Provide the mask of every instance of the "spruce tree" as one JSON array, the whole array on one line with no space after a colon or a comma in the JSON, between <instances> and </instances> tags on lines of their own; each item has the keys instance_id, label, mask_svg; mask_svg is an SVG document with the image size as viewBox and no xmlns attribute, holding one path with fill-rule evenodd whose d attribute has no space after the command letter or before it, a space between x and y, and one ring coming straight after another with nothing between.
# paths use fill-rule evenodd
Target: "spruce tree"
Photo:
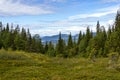
<instances>
[{"instance_id":1,"label":"spruce tree","mask_svg":"<svg viewBox=\"0 0 120 80\"><path fill-rule=\"evenodd\" d=\"M100 25L99 21L97 21L96 29L96 33L97 35L100 31Z\"/></svg>"},{"instance_id":2,"label":"spruce tree","mask_svg":"<svg viewBox=\"0 0 120 80\"><path fill-rule=\"evenodd\" d=\"M2 27L2 22L0 22L0 49L1 49L3 45L2 44L2 29L3 25Z\"/></svg>"},{"instance_id":3,"label":"spruce tree","mask_svg":"<svg viewBox=\"0 0 120 80\"><path fill-rule=\"evenodd\" d=\"M59 36L59 37L56 47L56 54L59 56L64 56L65 54L65 46L66 48L65 42L62 38L61 33L60 31Z\"/></svg>"},{"instance_id":4,"label":"spruce tree","mask_svg":"<svg viewBox=\"0 0 120 80\"><path fill-rule=\"evenodd\" d=\"M0 34L2 32L2 28L3 28L2 22L0 22Z\"/></svg>"},{"instance_id":5,"label":"spruce tree","mask_svg":"<svg viewBox=\"0 0 120 80\"><path fill-rule=\"evenodd\" d=\"M71 32L68 37L68 41L67 48L69 49L73 48L73 42L71 34Z\"/></svg>"},{"instance_id":6,"label":"spruce tree","mask_svg":"<svg viewBox=\"0 0 120 80\"><path fill-rule=\"evenodd\" d=\"M89 44L90 40L92 37L89 27L87 27L86 32L86 34L83 34L83 37L79 45L79 51L80 55L86 57L87 56L86 52L87 54L87 48Z\"/></svg>"},{"instance_id":7,"label":"spruce tree","mask_svg":"<svg viewBox=\"0 0 120 80\"><path fill-rule=\"evenodd\" d=\"M105 51L106 54L114 52L118 52L120 55L120 14L118 11L116 17L115 22L115 24L116 25L112 26L112 32L110 29L109 32L108 36L105 46L106 51L105 49L106 53Z\"/></svg>"},{"instance_id":8,"label":"spruce tree","mask_svg":"<svg viewBox=\"0 0 120 80\"><path fill-rule=\"evenodd\" d=\"M40 34L36 34L33 36L35 40L35 45L34 46L36 51L35 52L39 53L43 53L43 47L41 39L39 35Z\"/></svg>"},{"instance_id":9,"label":"spruce tree","mask_svg":"<svg viewBox=\"0 0 120 80\"><path fill-rule=\"evenodd\" d=\"M116 53L117 51L120 55L120 9L119 11L118 9L116 18L115 23L115 30L117 35L117 39L116 42L117 40L116 44L117 42L117 46Z\"/></svg>"},{"instance_id":10,"label":"spruce tree","mask_svg":"<svg viewBox=\"0 0 120 80\"><path fill-rule=\"evenodd\" d=\"M82 32L80 31L78 36L78 40L77 44L79 45L81 40L82 40Z\"/></svg>"},{"instance_id":11,"label":"spruce tree","mask_svg":"<svg viewBox=\"0 0 120 80\"><path fill-rule=\"evenodd\" d=\"M49 46L48 48L48 42L46 41L44 48L44 53L46 54L48 50Z\"/></svg>"},{"instance_id":12,"label":"spruce tree","mask_svg":"<svg viewBox=\"0 0 120 80\"><path fill-rule=\"evenodd\" d=\"M22 50L25 50L26 42L27 44L27 34L25 29L23 27L21 33L21 34L20 38L21 36L21 42L22 40L21 44L22 46Z\"/></svg>"},{"instance_id":13,"label":"spruce tree","mask_svg":"<svg viewBox=\"0 0 120 80\"><path fill-rule=\"evenodd\" d=\"M29 29L27 31L27 41L25 47L25 51L26 51L30 52L31 50L32 39Z\"/></svg>"},{"instance_id":14,"label":"spruce tree","mask_svg":"<svg viewBox=\"0 0 120 80\"><path fill-rule=\"evenodd\" d=\"M16 34L14 41L14 50L23 50L23 42L21 38L20 34Z\"/></svg>"},{"instance_id":15,"label":"spruce tree","mask_svg":"<svg viewBox=\"0 0 120 80\"><path fill-rule=\"evenodd\" d=\"M105 44L107 37L106 31L104 27L105 26L100 27L100 24L98 20L97 24L96 28L97 26L96 30L97 32L95 37L92 38L94 39L91 39L89 46L87 49L89 52L91 49L91 52L95 51L97 53L93 53L97 56L105 56L104 53ZM94 50L93 51L93 49L94 49Z\"/></svg>"},{"instance_id":16,"label":"spruce tree","mask_svg":"<svg viewBox=\"0 0 120 80\"><path fill-rule=\"evenodd\" d=\"M56 56L54 48L54 46L51 41L50 41L48 45L48 48L47 55L51 57L55 57Z\"/></svg>"}]
</instances>

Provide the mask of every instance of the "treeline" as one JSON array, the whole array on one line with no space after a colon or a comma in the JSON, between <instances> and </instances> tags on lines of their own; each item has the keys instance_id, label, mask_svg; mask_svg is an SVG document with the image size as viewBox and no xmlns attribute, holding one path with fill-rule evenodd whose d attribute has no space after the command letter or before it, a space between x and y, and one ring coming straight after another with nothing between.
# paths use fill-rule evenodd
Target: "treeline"
<instances>
[{"instance_id":1,"label":"treeline","mask_svg":"<svg viewBox=\"0 0 120 80\"><path fill-rule=\"evenodd\" d=\"M21 50L29 52L38 52L43 53L43 46L41 42L41 40L37 34L32 37L29 31L29 28L26 32L26 29L22 28L21 30L18 24L15 29L13 29L13 25L10 26L7 22L7 25L4 27L1 21L0 23L0 49L3 48L7 50L9 49L16 50Z\"/></svg>"},{"instance_id":2,"label":"treeline","mask_svg":"<svg viewBox=\"0 0 120 80\"><path fill-rule=\"evenodd\" d=\"M6 50L10 48L13 50L21 50L29 52L35 52L45 54L53 57L57 56L62 57L71 57L78 56L78 55L82 57L94 57L92 56L99 57L106 57L110 54L108 53L116 52L120 54L120 14L118 13L117 12L116 18L114 24L114 25L108 27L110 28L106 31L104 27L100 25L99 21L97 21L96 30L96 35L93 35L93 32L87 26L86 33L82 33L80 30L79 36L77 42L76 39L72 39L71 32L69 35L67 45L64 39L62 39L61 34L60 32L59 34L59 38L57 44L55 45L51 42L47 42L43 45L39 35L37 34L33 36L32 37L30 33L28 28L27 32L23 27L20 31L19 24L14 30L12 25L7 24L6 27L3 26L1 22L0 23L0 48L2 48L6 49Z\"/></svg>"}]
</instances>

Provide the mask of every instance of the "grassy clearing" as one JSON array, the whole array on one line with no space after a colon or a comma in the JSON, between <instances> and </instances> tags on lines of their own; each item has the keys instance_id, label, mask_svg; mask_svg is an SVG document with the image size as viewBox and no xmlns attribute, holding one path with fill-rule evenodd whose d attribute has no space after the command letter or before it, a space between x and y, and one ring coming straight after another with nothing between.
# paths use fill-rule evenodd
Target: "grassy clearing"
<instances>
[{"instance_id":1,"label":"grassy clearing","mask_svg":"<svg viewBox=\"0 0 120 80\"><path fill-rule=\"evenodd\" d=\"M60 58L50 58L46 56L39 54L31 53L27 53L20 51L15 51L17 52L10 51L0 50L0 80L120 80L120 72L112 68L110 69L108 66L108 59L106 58L100 58L94 63L93 63L86 59L82 58L66 58L68 59Z\"/></svg>"}]
</instances>

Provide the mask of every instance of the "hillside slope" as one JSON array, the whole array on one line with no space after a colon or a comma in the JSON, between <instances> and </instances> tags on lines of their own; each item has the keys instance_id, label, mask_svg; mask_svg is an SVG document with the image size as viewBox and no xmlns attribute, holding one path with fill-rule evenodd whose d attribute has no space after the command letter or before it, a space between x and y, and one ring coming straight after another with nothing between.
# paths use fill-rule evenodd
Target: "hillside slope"
<instances>
[{"instance_id":1,"label":"hillside slope","mask_svg":"<svg viewBox=\"0 0 120 80\"><path fill-rule=\"evenodd\" d=\"M97 59L95 63L90 62L88 59L80 58L66 58L68 59L60 58L50 58L46 56L41 54L31 53L27 53L20 51L14 51L16 52L10 51L0 50L0 80L119 80L120 78L120 72L114 69L109 69L107 63L108 63L108 59L105 58Z\"/></svg>"}]
</instances>

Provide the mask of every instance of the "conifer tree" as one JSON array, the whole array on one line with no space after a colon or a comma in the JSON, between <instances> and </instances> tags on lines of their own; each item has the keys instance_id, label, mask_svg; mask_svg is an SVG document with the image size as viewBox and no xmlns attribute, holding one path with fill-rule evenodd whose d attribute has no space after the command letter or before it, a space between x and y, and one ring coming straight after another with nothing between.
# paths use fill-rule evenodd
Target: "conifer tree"
<instances>
[{"instance_id":1,"label":"conifer tree","mask_svg":"<svg viewBox=\"0 0 120 80\"><path fill-rule=\"evenodd\" d=\"M9 23L7 23L6 28L6 32L9 32Z\"/></svg>"},{"instance_id":2,"label":"conifer tree","mask_svg":"<svg viewBox=\"0 0 120 80\"><path fill-rule=\"evenodd\" d=\"M65 46L66 48L65 42L62 38L61 33L60 31L59 35L58 44L57 42L56 49L56 54L59 56L64 56L65 54Z\"/></svg>"},{"instance_id":3,"label":"conifer tree","mask_svg":"<svg viewBox=\"0 0 120 80\"><path fill-rule=\"evenodd\" d=\"M2 32L2 28L3 28L2 22L0 22L0 32Z\"/></svg>"},{"instance_id":4,"label":"conifer tree","mask_svg":"<svg viewBox=\"0 0 120 80\"><path fill-rule=\"evenodd\" d=\"M87 27L86 32L86 34L83 34L83 37L79 45L79 51L80 55L86 57L87 54L86 53L89 42L92 37L89 27Z\"/></svg>"},{"instance_id":5,"label":"conifer tree","mask_svg":"<svg viewBox=\"0 0 120 80\"><path fill-rule=\"evenodd\" d=\"M115 25L113 26L112 27L112 32L110 33L109 31L110 34L106 42L106 46L105 44L106 49L106 53L109 52L107 53L118 52L120 55L120 14L118 11L116 17L115 21ZM114 27L114 31L113 29Z\"/></svg>"},{"instance_id":6,"label":"conifer tree","mask_svg":"<svg viewBox=\"0 0 120 80\"><path fill-rule=\"evenodd\" d=\"M40 34L36 34L33 36L35 40L35 45L34 46L36 51L34 52L43 53L43 47L40 36L38 35Z\"/></svg>"},{"instance_id":7,"label":"conifer tree","mask_svg":"<svg viewBox=\"0 0 120 80\"><path fill-rule=\"evenodd\" d=\"M95 36L91 39L88 47L87 46L87 50L89 53L90 51L92 55L93 53L91 52L95 51L94 55L95 54L97 56L104 56L103 52L104 54L104 48L107 36L104 26L100 27L100 25L99 21L97 22L96 31L97 31L96 36ZM93 49L94 49L94 50L93 51Z\"/></svg>"},{"instance_id":8,"label":"conifer tree","mask_svg":"<svg viewBox=\"0 0 120 80\"><path fill-rule=\"evenodd\" d=\"M27 41L26 43L27 39L27 34L25 29L23 28L22 27L21 36L20 35L21 39L22 43L21 41L22 49L23 50L25 50L25 48Z\"/></svg>"},{"instance_id":9,"label":"conifer tree","mask_svg":"<svg viewBox=\"0 0 120 80\"><path fill-rule=\"evenodd\" d=\"M73 42L71 34L71 32L68 37L68 41L67 48L69 49L73 48Z\"/></svg>"},{"instance_id":10,"label":"conifer tree","mask_svg":"<svg viewBox=\"0 0 120 80\"><path fill-rule=\"evenodd\" d=\"M3 32L2 33L2 37L3 41L2 39L3 46L6 50L10 47L11 43L10 42L10 36L11 38L9 30L9 24L7 23L6 27L5 27Z\"/></svg>"},{"instance_id":11,"label":"conifer tree","mask_svg":"<svg viewBox=\"0 0 120 80\"><path fill-rule=\"evenodd\" d=\"M48 48L47 55L51 57L55 57L56 56L54 48L54 46L51 41L50 41L48 45Z\"/></svg>"},{"instance_id":12,"label":"conifer tree","mask_svg":"<svg viewBox=\"0 0 120 80\"><path fill-rule=\"evenodd\" d=\"M79 45L81 40L82 40L82 32L80 31L79 33L78 40L77 44Z\"/></svg>"},{"instance_id":13,"label":"conifer tree","mask_svg":"<svg viewBox=\"0 0 120 80\"><path fill-rule=\"evenodd\" d=\"M13 50L19 49L18 48L16 38L21 37L20 36L20 29L18 24L12 32L12 37L13 41L11 47ZM20 39L21 38L19 38L19 39ZM18 43L19 43L19 42L18 41Z\"/></svg>"},{"instance_id":14,"label":"conifer tree","mask_svg":"<svg viewBox=\"0 0 120 80\"><path fill-rule=\"evenodd\" d=\"M70 57L72 57L78 54L78 46L77 46L75 37L74 36L74 41L73 41L71 33L70 33L68 37L67 52L67 56Z\"/></svg>"},{"instance_id":15,"label":"conifer tree","mask_svg":"<svg viewBox=\"0 0 120 80\"><path fill-rule=\"evenodd\" d=\"M3 25L2 27L2 22L0 22L0 49L1 49L3 45L2 44L2 29Z\"/></svg>"},{"instance_id":16,"label":"conifer tree","mask_svg":"<svg viewBox=\"0 0 120 80\"><path fill-rule=\"evenodd\" d=\"M27 31L27 41L25 47L25 51L26 51L30 52L31 50L32 39L29 29Z\"/></svg>"},{"instance_id":17,"label":"conifer tree","mask_svg":"<svg viewBox=\"0 0 120 80\"><path fill-rule=\"evenodd\" d=\"M96 29L96 33L97 35L100 31L100 25L99 21L97 21Z\"/></svg>"},{"instance_id":18,"label":"conifer tree","mask_svg":"<svg viewBox=\"0 0 120 80\"><path fill-rule=\"evenodd\" d=\"M49 46L48 48L48 42L46 41L44 48L44 53L46 54L48 50Z\"/></svg>"},{"instance_id":19,"label":"conifer tree","mask_svg":"<svg viewBox=\"0 0 120 80\"><path fill-rule=\"evenodd\" d=\"M109 52L109 45L110 43L109 42L112 31L111 26L109 26L107 33L107 37L105 42L104 51L104 56L106 56L106 58Z\"/></svg>"},{"instance_id":20,"label":"conifer tree","mask_svg":"<svg viewBox=\"0 0 120 80\"><path fill-rule=\"evenodd\" d=\"M120 55L120 9L119 11L118 9L116 18L115 23L115 30L117 35L116 39L117 38L116 42L117 40L116 44L117 42L117 46L116 53L117 51Z\"/></svg>"},{"instance_id":21,"label":"conifer tree","mask_svg":"<svg viewBox=\"0 0 120 80\"><path fill-rule=\"evenodd\" d=\"M16 34L14 41L14 50L23 50L23 42L21 38L20 34Z\"/></svg>"}]
</instances>

